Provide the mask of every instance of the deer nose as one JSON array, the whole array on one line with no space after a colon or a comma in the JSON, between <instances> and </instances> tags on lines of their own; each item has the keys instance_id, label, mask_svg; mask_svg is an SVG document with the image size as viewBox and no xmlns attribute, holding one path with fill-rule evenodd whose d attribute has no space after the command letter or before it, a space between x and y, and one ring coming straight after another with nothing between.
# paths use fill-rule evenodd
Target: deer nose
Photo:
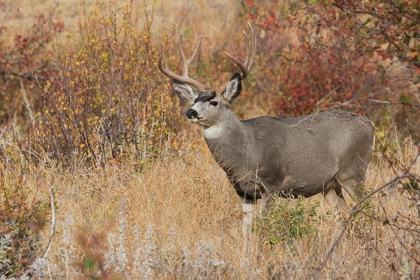
<instances>
[{"instance_id":1,"label":"deer nose","mask_svg":"<svg viewBox=\"0 0 420 280\"><path fill-rule=\"evenodd\" d=\"M197 118L197 112L195 110L191 109L189 109L186 113L188 119Z\"/></svg>"}]
</instances>

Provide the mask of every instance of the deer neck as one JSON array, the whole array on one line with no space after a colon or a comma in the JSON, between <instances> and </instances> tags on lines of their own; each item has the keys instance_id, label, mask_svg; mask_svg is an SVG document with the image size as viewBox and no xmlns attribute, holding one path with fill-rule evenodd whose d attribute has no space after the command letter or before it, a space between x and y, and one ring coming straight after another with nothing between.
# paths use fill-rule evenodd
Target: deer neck
<instances>
[{"instance_id":1,"label":"deer neck","mask_svg":"<svg viewBox=\"0 0 420 280\"><path fill-rule=\"evenodd\" d=\"M245 124L236 117L232 111L221 118L223 121L204 129L204 137L207 145L216 160L221 166L227 164L233 160L240 158L242 153L246 150L247 142L247 128Z\"/></svg>"},{"instance_id":2,"label":"deer neck","mask_svg":"<svg viewBox=\"0 0 420 280\"><path fill-rule=\"evenodd\" d=\"M206 143L214 158L221 168L222 167L227 173L229 178L233 178L231 174L242 174L238 169L239 164L246 159L247 148L250 136L246 124L239 120L232 112L232 115L228 117L224 116L223 119L224 121L213 126L204 129L204 135Z\"/></svg>"},{"instance_id":3,"label":"deer neck","mask_svg":"<svg viewBox=\"0 0 420 280\"><path fill-rule=\"evenodd\" d=\"M220 142L229 141L229 138L242 132L243 130L243 124L236 116L230 109L222 119L221 121L209 127L204 127L203 133L205 138L206 142Z\"/></svg>"}]
</instances>

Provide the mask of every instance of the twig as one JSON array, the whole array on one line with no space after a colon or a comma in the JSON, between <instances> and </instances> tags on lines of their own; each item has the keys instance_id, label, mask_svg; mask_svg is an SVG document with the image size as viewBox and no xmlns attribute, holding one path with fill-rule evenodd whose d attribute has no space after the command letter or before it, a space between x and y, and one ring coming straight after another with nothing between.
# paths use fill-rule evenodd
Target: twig
<instances>
[{"instance_id":1,"label":"twig","mask_svg":"<svg viewBox=\"0 0 420 280\"><path fill-rule=\"evenodd\" d=\"M5 77L8 76L14 76L22 78L24 78L28 79L32 81L33 80L49 80L49 78L41 77L40 76L27 73L23 74L17 73L16 72L0 71L0 75Z\"/></svg>"},{"instance_id":2,"label":"twig","mask_svg":"<svg viewBox=\"0 0 420 280\"><path fill-rule=\"evenodd\" d=\"M62 258L65 265L65 279L68 280L69 278L69 258L68 253L66 248L59 248L58 251Z\"/></svg>"},{"instance_id":3,"label":"twig","mask_svg":"<svg viewBox=\"0 0 420 280\"><path fill-rule=\"evenodd\" d=\"M319 273L324 267L344 234L344 233L348 226L351 219L357 211L357 208L370 198L375 194L393 184L405 178L410 176L409 171L415 163L420 155L420 151L402 175L396 177L380 187L370 193L361 200L352 208L349 217L345 221L345 223L339 234L335 240L333 244L326 254L325 258L319 265L316 270L313 278L317 277Z\"/></svg>"},{"instance_id":4,"label":"twig","mask_svg":"<svg viewBox=\"0 0 420 280\"><path fill-rule=\"evenodd\" d=\"M33 125L35 120L31 107L30 103L28 99L27 93L23 83L23 79L24 78L20 77L20 83L21 91L24 101L26 107L30 118L31 124L32 125Z\"/></svg>"},{"instance_id":5,"label":"twig","mask_svg":"<svg viewBox=\"0 0 420 280\"><path fill-rule=\"evenodd\" d=\"M51 246L53 237L55 234L56 219L55 218L55 209L53 192L54 186L53 186L49 189L50 197L52 218L50 234L50 238L47 246L44 252L41 256L41 258L45 258L49 251Z\"/></svg>"},{"instance_id":6,"label":"twig","mask_svg":"<svg viewBox=\"0 0 420 280\"><path fill-rule=\"evenodd\" d=\"M332 90L325 96L314 105L314 107L318 106L320 104L325 101L328 97L332 95L335 91L341 87L341 85L338 86Z\"/></svg>"}]
</instances>

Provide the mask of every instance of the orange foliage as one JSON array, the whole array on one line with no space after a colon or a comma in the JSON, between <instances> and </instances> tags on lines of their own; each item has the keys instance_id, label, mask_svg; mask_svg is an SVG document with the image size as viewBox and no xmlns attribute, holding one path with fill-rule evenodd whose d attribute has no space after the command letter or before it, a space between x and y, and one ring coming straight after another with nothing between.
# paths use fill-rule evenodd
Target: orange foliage
<instances>
[{"instance_id":1,"label":"orange foliage","mask_svg":"<svg viewBox=\"0 0 420 280\"><path fill-rule=\"evenodd\" d=\"M160 154L168 138L174 131L176 118L172 112L172 101L161 82L161 75L157 67L160 50L156 41L151 35L152 18L144 11L145 24L141 32L134 31L135 20L132 3L119 6L113 2L106 4L102 1L98 1L91 15L84 10L79 28L81 41L74 51L62 46L59 50L59 55L56 59L56 68L49 72L50 78L45 85L38 88L43 105L38 114L37 123L34 128L34 135L37 150L48 154L58 160L66 162L74 156L83 158L88 161L102 164L111 159L121 160L125 157L131 157L142 163ZM132 147L136 152L130 154L123 151L128 147ZM161 35L165 41L166 35ZM170 119L167 114L171 113Z\"/></svg>"}]
</instances>

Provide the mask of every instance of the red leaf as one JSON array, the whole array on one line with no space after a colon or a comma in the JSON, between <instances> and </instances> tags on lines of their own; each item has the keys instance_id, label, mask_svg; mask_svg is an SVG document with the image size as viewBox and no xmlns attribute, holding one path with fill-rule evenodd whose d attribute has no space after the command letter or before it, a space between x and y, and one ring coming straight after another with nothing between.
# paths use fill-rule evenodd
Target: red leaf
<instances>
[{"instance_id":1,"label":"red leaf","mask_svg":"<svg viewBox=\"0 0 420 280\"><path fill-rule=\"evenodd\" d=\"M276 18L274 14L273 13L269 13L271 14L268 16L268 21L273 23L274 22L276 21Z\"/></svg>"}]
</instances>

